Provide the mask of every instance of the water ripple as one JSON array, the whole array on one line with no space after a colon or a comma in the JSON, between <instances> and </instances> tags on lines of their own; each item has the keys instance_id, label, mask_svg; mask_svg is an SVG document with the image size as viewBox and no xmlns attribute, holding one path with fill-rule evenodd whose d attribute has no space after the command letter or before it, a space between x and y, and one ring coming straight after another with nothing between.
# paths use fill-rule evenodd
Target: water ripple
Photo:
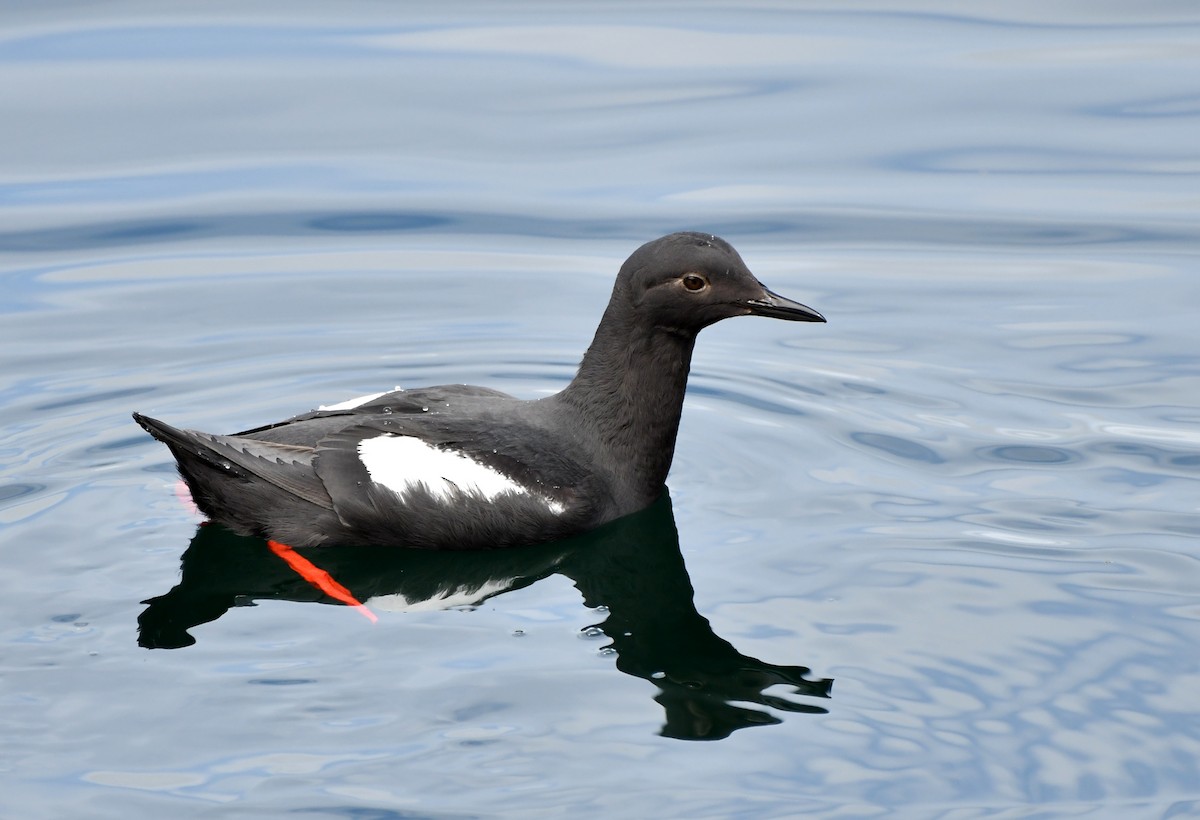
<instances>
[{"instance_id":1,"label":"water ripple","mask_svg":"<svg viewBox=\"0 0 1200 820\"><path fill-rule=\"evenodd\" d=\"M327 212L264 211L212 214L167 219L148 217L116 221L67 224L0 233L0 252L47 253L155 245L184 240L226 240L238 237L292 237L327 234L404 234L507 235L534 238L643 238L680 229L679 217L650 213L622 219L585 213L557 218L545 215L468 211L382 210ZM1200 229L1175 225L1134 228L1100 223L1036 222L1013 219L968 219L914 215L874 216L814 212L758 218L708 212L689 227L745 239L768 236L803 242L847 242L881 244L1066 247L1098 244L1195 246L1200 240Z\"/></svg>"}]
</instances>

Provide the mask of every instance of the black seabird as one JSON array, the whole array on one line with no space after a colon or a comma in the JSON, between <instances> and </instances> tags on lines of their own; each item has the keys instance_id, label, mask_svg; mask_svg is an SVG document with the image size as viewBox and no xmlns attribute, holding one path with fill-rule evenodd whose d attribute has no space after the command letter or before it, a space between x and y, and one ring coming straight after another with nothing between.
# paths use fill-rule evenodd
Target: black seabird
<instances>
[{"instance_id":1,"label":"black seabird","mask_svg":"<svg viewBox=\"0 0 1200 820\"><path fill-rule=\"evenodd\" d=\"M521 400L489 388L461 385L398 390L332 406L233 435L218 435L176 428L135 412L134 420L169 447L200 511L238 533L262 537L296 547L323 545L391 545L442 550L498 548L558 540L648 507L662 492L672 460L695 338L700 330L724 318L751 315L806 322L825 322L817 311L767 290L728 243L708 234L680 232L649 242L635 251L619 270L611 299L573 381L560 393L538 400Z\"/></svg>"}]
</instances>

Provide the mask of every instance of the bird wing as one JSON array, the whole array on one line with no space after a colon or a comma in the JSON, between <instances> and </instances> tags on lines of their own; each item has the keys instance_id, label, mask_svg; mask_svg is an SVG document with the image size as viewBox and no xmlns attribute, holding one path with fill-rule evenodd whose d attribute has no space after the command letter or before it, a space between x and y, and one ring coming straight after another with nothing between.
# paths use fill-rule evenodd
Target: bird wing
<instances>
[{"instance_id":1,"label":"bird wing","mask_svg":"<svg viewBox=\"0 0 1200 820\"><path fill-rule=\"evenodd\" d=\"M149 432L172 449L181 464L197 459L212 467L244 479L257 478L299 498L326 509L333 509L332 500L314 469L314 448L263 441L236 435L229 436L177 428L155 419L135 414L135 419Z\"/></svg>"},{"instance_id":2,"label":"bird wing","mask_svg":"<svg viewBox=\"0 0 1200 820\"><path fill-rule=\"evenodd\" d=\"M482 442L478 423L433 416L401 417L369 417L328 435L319 442L313 462L316 474L321 478L340 517L348 506L371 501L373 506L415 503L414 493L426 500L440 497L450 510L458 503L485 504L506 496L507 501L527 500L532 508L557 517L570 513L588 474L581 465L560 455L562 448L548 446L537 451L535 460L528 444L531 432L522 425L489 422L486 439ZM378 493L380 487L392 492Z\"/></svg>"},{"instance_id":3,"label":"bird wing","mask_svg":"<svg viewBox=\"0 0 1200 820\"><path fill-rule=\"evenodd\" d=\"M309 440L314 444L323 436L340 425L336 422L327 422L323 420L341 418L346 420L383 414L413 415L441 411L449 407L484 400L517 400L513 396L494 389L469 385L446 385L388 392L352 406L313 410L284 420L243 431L235 435L252 437L263 436L285 440L306 438L307 429L311 429L316 435Z\"/></svg>"}]
</instances>

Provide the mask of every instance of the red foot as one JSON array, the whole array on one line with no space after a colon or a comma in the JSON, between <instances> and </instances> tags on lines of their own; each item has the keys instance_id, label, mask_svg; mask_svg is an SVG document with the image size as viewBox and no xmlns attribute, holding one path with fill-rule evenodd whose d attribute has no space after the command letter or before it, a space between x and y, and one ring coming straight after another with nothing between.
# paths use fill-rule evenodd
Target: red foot
<instances>
[{"instance_id":1,"label":"red foot","mask_svg":"<svg viewBox=\"0 0 1200 820\"><path fill-rule=\"evenodd\" d=\"M298 553L291 546L268 539L267 543L271 550L282 559L298 574L306 581L330 597L340 601L356 609L371 622L377 622L378 617L353 596L348 589L339 583L326 571L316 566Z\"/></svg>"},{"instance_id":2,"label":"red foot","mask_svg":"<svg viewBox=\"0 0 1200 820\"><path fill-rule=\"evenodd\" d=\"M180 502L186 507L195 515L203 515L194 502L188 486L181 478L175 485L175 493Z\"/></svg>"}]
</instances>

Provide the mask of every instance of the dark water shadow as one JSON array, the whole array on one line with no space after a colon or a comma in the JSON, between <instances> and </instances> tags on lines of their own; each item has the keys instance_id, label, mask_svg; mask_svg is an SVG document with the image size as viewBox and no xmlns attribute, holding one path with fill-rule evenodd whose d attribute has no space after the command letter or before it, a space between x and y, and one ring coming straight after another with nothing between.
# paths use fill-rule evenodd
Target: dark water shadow
<instances>
[{"instance_id":1,"label":"dark water shadow","mask_svg":"<svg viewBox=\"0 0 1200 820\"><path fill-rule=\"evenodd\" d=\"M779 717L754 705L786 712L825 713L825 707L766 692L775 685L792 686L792 693L806 698L829 698L832 679L808 679L809 668L768 663L739 653L731 643L717 636L693 603L694 593L681 551L669 496L665 495L650 508L579 537L553 544L490 552L452 553L393 548L316 548L297 551L361 601L382 596L400 596L408 604L472 605L558 573L572 580L587 606L607 609L606 617L586 630L598 629L609 638L619 671L652 682L659 690L654 699L666 710L662 736L692 740L719 740L742 728L780 723ZM263 540L238 536L218 525L202 523L182 557L182 581L167 593L144 602L149 605L139 618L139 645L148 648L180 648L195 644L190 628L218 619L231 609L263 598L342 605L303 579Z\"/></svg>"}]
</instances>

